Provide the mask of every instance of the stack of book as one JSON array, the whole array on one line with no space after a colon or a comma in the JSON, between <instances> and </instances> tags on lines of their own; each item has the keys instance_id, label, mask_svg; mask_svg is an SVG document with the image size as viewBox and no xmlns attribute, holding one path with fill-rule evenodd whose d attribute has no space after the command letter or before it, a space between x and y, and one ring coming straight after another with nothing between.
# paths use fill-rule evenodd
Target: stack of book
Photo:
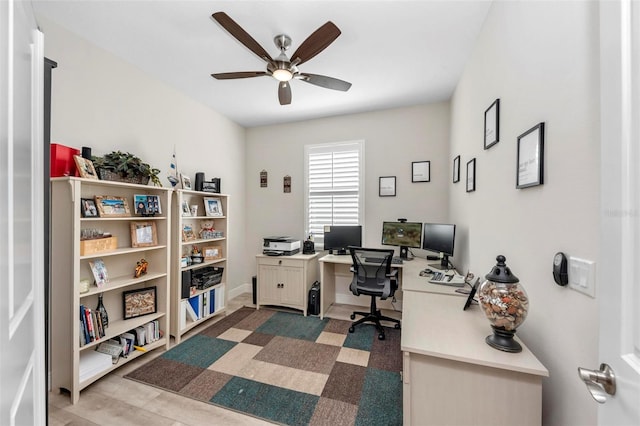
<instances>
[{"instance_id":1,"label":"stack of book","mask_svg":"<svg viewBox=\"0 0 640 426\"><path fill-rule=\"evenodd\" d=\"M80 305L80 345L81 347L89 343L100 339L105 336L105 330L102 318L100 312L86 307L84 305Z\"/></svg>"},{"instance_id":2,"label":"stack of book","mask_svg":"<svg viewBox=\"0 0 640 426\"><path fill-rule=\"evenodd\" d=\"M79 377L80 383L112 367L112 359L111 355L91 350L80 352Z\"/></svg>"}]
</instances>

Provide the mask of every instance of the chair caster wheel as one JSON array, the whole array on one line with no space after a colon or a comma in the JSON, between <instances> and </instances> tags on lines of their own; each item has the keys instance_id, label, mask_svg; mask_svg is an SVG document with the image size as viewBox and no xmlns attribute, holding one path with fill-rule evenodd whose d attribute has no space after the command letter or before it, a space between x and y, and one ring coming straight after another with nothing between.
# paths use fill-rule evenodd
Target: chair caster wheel
<instances>
[{"instance_id":1,"label":"chair caster wheel","mask_svg":"<svg viewBox=\"0 0 640 426\"><path fill-rule=\"evenodd\" d=\"M394 327L396 329L400 329L400 324L395 324Z\"/></svg>"},{"instance_id":2,"label":"chair caster wheel","mask_svg":"<svg viewBox=\"0 0 640 426\"><path fill-rule=\"evenodd\" d=\"M352 325L349 329L349 332L352 333L354 332L354 328Z\"/></svg>"},{"instance_id":3,"label":"chair caster wheel","mask_svg":"<svg viewBox=\"0 0 640 426\"><path fill-rule=\"evenodd\" d=\"M350 316L351 320L354 320L355 318L355 314L351 314Z\"/></svg>"},{"instance_id":4,"label":"chair caster wheel","mask_svg":"<svg viewBox=\"0 0 640 426\"><path fill-rule=\"evenodd\" d=\"M385 340L385 335L381 333L378 335L378 339L381 340Z\"/></svg>"}]
</instances>

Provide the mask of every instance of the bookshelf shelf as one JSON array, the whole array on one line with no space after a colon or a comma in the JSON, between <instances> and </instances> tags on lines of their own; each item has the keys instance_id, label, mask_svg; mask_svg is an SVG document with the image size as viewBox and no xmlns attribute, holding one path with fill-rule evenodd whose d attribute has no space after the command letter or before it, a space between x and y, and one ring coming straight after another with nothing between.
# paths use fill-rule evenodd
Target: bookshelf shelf
<instances>
[{"instance_id":1,"label":"bookshelf shelf","mask_svg":"<svg viewBox=\"0 0 640 426\"><path fill-rule=\"evenodd\" d=\"M228 222L230 217L229 202L229 196L225 194L212 193L187 190L175 190L172 211L172 241L171 254L173 263L171 285L171 321L170 334L175 338L175 344L180 343L183 334L197 325L226 311L226 284L228 252ZM220 282L207 289L200 289L194 292L190 290L192 277L208 268L222 268L223 272ZM190 211L190 207L196 205L199 211L205 211L205 198L216 198L220 200L223 216L208 216L200 214L195 216L183 216L183 212ZM221 257L183 266L195 245L200 250L212 247L220 249ZM194 298L198 299L198 307L215 299L214 311L208 310L194 321L189 316L185 303ZM212 224L214 231L222 231L222 236L211 238L201 238L200 230ZM185 242L185 227L191 228L193 238Z\"/></svg>"},{"instance_id":2,"label":"bookshelf shelf","mask_svg":"<svg viewBox=\"0 0 640 426\"><path fill-rule=\"evenodd\" d=\"M72 404L78 403L82 389L122 365L157 348L169 349L169 309L171 266L171 207L172 189L166 188L70 177L51 178L51 243L52 247L51 296L51 385L54 390L68 389ZM135 351L107 368L96 367L101 371L95 373L89 360L97 356L91 353L102 343L140 327L151 327L153 321L163 337L150 343L136 342L147 351ZM97 196L114 196L126 199L131 211L131 216L82 218L82 199L92 199ZM124 320L123 294L127 291L145 289L155 287L155 313ZM111 250L81 255L81 236L84 231L97 229L112 235L117 242ZM82 322L80 314L80 306L95 311L100 294L108 315L108 327L102 328L99 321L96 332L100 339L87 339L84 330L91 321L96 328L96 320ZM154 223L156 245L144 247L132 247L131 233L132 223L141 221ZM134 195L156 196L160 203L162 215L149 217L134 214ZM80 293L82 280L95 281L91 264L100 261L104 264L109 281L99 288L93 283L88 292ZM147 273L134 279L136 265L142 258L148 262Z\"/></svg>"}]
</instances>

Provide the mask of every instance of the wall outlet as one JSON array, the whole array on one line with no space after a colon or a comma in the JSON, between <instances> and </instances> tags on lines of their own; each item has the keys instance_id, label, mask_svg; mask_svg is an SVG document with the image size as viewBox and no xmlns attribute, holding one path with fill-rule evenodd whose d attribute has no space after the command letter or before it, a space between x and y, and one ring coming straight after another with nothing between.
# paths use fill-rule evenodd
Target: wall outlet
<instances>
[{"instance_id":1,"label":"wall outlet","mask_svg":"<svg viewBox=\"0 0 640 426\"><path fill-rule=\"evenodd\" d=\"M596 279L595 262L574 257L569 257L568 268L568 287L591 297L595 299L595 283Z\"/></svg>"}]
</instances>

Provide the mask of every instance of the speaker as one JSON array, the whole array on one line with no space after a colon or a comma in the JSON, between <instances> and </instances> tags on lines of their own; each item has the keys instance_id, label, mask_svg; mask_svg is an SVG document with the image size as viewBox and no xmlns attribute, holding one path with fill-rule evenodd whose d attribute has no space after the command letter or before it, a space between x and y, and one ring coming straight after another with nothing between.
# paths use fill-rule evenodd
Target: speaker
<instances>
[{"instance_id":1,"label":"speaker","mask_svg":"<svg viewBox=\"0 0 640 426\"><path fill-rule=\"evenodd\" d=\"M202 191L203 189L203 183L205 179L205 174L202 172L197 172L195 176L195 190L198 191Z\"/></svg>"},{"instance_id":2,"label":"speaker","mask_svg":"<svg viewBox=\"0 0 640 426\"><path fill-rule=\"evenodd\" d=\"M91 160L91 157L92 151L90 147L82 147L81 154L82 158L86 159Z\"/></svg>"},{"instance_id":3,"label":"speaker","mask_svg":"<svg viewBox=\"0 0 640 426\"><path fill-rule=\"evenodd\" d=\"M190 288L192 284L192 277L191 270L186 270L182 272L181 295L182 298L186 298L190 297Z\"/></svg>"}]
</instances>

